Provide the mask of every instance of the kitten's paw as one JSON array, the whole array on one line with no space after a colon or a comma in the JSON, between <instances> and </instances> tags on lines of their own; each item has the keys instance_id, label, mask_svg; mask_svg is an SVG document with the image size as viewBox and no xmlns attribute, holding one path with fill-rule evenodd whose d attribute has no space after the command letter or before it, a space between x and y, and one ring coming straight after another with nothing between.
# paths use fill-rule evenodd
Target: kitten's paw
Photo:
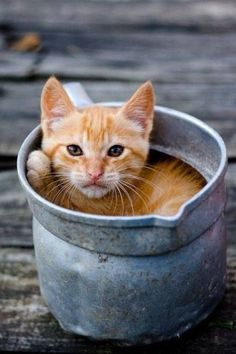
<instances>
[{"instance_id":1,"label":"kitten's paw","mask_svg":"<svg viewBox=\"0 0 236 354\"><path fill-rule=\"evenodd\" d=\"M28 158L27 163L27 177L30 184L37 189L42 187L45 183L45 178L50 175L51 168L50 164L50 160L41 150L37 150L32 152L31 152Z\"/></svg>"}]
</instances>

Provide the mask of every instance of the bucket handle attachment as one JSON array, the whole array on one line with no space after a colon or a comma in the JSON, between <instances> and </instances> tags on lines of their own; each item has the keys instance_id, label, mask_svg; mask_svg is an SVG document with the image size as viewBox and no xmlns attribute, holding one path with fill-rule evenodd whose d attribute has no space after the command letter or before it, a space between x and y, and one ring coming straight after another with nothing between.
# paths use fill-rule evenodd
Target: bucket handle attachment
<instances>
[{"instance_id":1,"label":"bucket handle attachment","mask_svg":"<svg viewBox=\"0 0 236 354\"><path fill-rule=\"evenodd\" d=\"M93 104L92 100L90 98L83 87L80 83L67 83L63 85L63 86L70 98L73 104L77 107L82 107L87 106Z\"/></svg>"}]
</instances>

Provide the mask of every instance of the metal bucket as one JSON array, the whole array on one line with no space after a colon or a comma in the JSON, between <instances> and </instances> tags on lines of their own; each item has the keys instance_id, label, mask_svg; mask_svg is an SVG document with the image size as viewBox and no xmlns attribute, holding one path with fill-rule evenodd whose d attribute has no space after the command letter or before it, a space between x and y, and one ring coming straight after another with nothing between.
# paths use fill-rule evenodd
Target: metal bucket
<instances>
[{"instance_id":1,"label":"metal bucket","mask_svg":"<svg viewBox=\"0 0 236 354\"><path fill-rule=\"evenodd\" d=\"M194 167L205 177L208 183L199 193L181 207L178 213L172 217L161 217L154 215L131 217L111 217L92 215L68 210L53 204L44 199L33 190L26 179L26 161L29 153L40 144L40 127L36 128L25 140L18 154L18 174L33 214L33 234L41 292L49 308L65 330L99 340L112 340L121 344L146 344L178 336L208 316L223 297L226 279L226 240L224 212L226 198L224 182L226 167L226 153L225 146L220 136L205 124L193 117L164 107L155 107L156 114L152 138L152 148L180 158ZM78 84L69 84L65 87L75 104L79 105L91 102ZM106 103L111 106L118 106L118 103Z\"/></svg>"}]
</instances>

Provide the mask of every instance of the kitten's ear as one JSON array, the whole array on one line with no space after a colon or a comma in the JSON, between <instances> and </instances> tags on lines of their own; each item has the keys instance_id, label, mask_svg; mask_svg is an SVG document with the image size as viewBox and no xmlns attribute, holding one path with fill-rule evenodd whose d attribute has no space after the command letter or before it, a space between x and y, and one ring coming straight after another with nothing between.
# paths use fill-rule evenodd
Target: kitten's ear
<instances>
[{"instance_id":1,"label":"kitten's ear","mask_svg":"<svg viewBox=\"0 0 236 354\"><path fill-rule=\"evenodd\" d=\"M137 123L143 129L144 137L148 138L149 135L152 128L153 118L154 112L155 96L153 87L151 81L147 81L137 89L135 93L132 96L124 105L121 109L119 113L120 113L127 118Z\"/></svg>"},{"instance_id":2,"label":"kitten's ear","mask_svg":"<svg viewBox=\"0 0 236 354\"><path fill-rule=\"evenodd\" d=\"M41 98L41 113L42 127L44 132L50 132L56 125L59 121L70 113L75 109L69 97L64 89L62 85L55 77L50 77L43 88Z\"/></svg>"}]
</instances>

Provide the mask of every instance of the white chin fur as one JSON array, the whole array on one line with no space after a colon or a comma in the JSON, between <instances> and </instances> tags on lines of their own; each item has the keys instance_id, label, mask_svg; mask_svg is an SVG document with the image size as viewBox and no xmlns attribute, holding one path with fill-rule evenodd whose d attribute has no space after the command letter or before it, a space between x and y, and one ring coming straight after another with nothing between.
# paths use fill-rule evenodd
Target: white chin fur
<instances>
[{"instance_id":1,"label":"white chin fur","mask_svg":"<svg viewBox=\"0 0 236 354\"><path fill-rule=\"evenodd\" d=\"M109 190L108 188L101 187L94 185L87 187L79 188L82 193L89 198L94 198L98 199L101 198L107 194Z\"/></svg>"}]
</instances>

